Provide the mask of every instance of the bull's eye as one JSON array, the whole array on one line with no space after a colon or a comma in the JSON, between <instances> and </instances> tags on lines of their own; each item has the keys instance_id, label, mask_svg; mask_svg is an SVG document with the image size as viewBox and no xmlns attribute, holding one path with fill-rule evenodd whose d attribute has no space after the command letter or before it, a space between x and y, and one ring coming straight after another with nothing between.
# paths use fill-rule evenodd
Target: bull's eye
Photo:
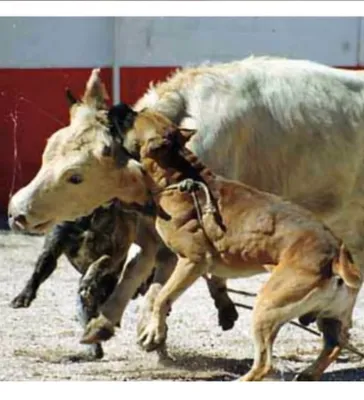
<instances>
[{"instance_id":1,"label":"bull's eye","mask_svg":"<svg viewBox=\"0 0 364 400\"><path fill-rule=\"evenodd\" d=\"M82 183L83 179L81 175L79 174L74 174L72 175L66 180L70 183L74 184L78 184Z\"/></svg>"}]
</instances>

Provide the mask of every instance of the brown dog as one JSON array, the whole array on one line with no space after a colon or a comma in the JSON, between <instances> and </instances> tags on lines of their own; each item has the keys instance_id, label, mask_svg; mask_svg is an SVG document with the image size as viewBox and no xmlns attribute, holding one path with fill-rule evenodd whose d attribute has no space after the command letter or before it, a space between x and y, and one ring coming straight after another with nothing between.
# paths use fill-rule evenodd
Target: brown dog
<instances>
[{"instance_id":1,"label":"brown dog","mask_svg":"<svg viewBox=\"0 0 364 400\"><path fill-rule=\"evenodd\" d=\"M328 365L336 359L341 349L347 342L354 304L361 284L360 270L355 266L350 254L340 240L310 212L279 197L215 175L184 146L194 131L179 129L163 116L147 110L137 114L132 128L127 129L124 143L129 151L138 156L146 171L145 184L152 193L158 209L156 221L156 228L162 239L178 256L177 266L155 300L150 321L145 327L140 338L141 345L150 350L164 342L166 335L166 317L171 304L202 275L208 273L227 278L246 277L269 271L271 276L258 294L253 313L253 331L255 347L255 359L251 369L241 380L261 380L272 368L272 348L274 340L281 326L292 319L299 317L303 320L317 320L319 328L323 333L323 349L317 360L298 376L297 380L317 380Z\"/></svg>"},{"instance_id":2,"label":"brown dog","mask_svg":"<svg viewBox=\"0 0 364 400\"><path fill-rule=\"evenodd\" d=\"M152 319L144 332L144 347L162 341L165 334L165 320L170 304L199 277L206 272L229 278L249 276L267 271L266 265L272 266L271 276L258 295L253 314L253 327L255 347L254 366L241 380L260 380L270 371L272 364L272 345L280 327L291 319L309 314L314 315L323 334L324 346L319 359L299 375L298 379L318 379L326 368L338 355L348 336L353 308L361 281L360 270L354 265L350 254L334 234L308 211L269 193L262 192L243 184L216 176L198 160L196 156L184 147L193 131L177 129L170 124L166 129L166 120L144 111L136 119L133 129L138 130L138 119L154 127L153 134L139 136L140 155L142 163L151 179L150 183L159 209L156 225L158 232L167 245L178 255L177 267L155 300ZM187 177L191 180L183 182Z\"/></svg>"}]
</instances>

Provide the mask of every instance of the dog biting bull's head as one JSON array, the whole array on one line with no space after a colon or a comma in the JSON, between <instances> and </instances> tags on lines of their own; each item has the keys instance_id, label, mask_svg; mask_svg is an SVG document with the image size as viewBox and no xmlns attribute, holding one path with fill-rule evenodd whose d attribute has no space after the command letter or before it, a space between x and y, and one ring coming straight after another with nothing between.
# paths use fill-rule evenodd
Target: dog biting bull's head
<instances>
[{"instance_id":1,"label":"dog biting bull's head","mask_svg":"<svg viewBox=\"0 0 364 400\"><path fill-rule=\"evenodd\" d=\"M70 103L70 124L54 133L49 139L43 154L41 167L34 179L13 196L9 204L9 223L12 228L39 233L47 231L57 223L66 220L71 220L90 213L97 207L113 198L118 198L127 203L145 204L149 199L149 194L144 181L145 177L141 164L134 159L123 149L119 133L132 127L135 114L130 108L122 104L109 110L107 106L107 95L100 77L100 71L97 69L92 71L82 99L78 101L68 90L67 97ZM117 152L117 163L114 161Z\"/></svg>"}]
</instances>

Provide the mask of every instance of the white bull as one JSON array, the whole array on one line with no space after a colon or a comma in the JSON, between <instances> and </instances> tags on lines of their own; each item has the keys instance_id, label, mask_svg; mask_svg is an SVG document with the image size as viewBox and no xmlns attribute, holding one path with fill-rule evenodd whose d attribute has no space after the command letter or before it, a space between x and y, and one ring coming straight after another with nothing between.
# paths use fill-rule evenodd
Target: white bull
<instances>
[{"instance_id":1,"label":"white bull","mask_svg":"<svg viewBox=\"0 0 364 400\"><path fill-rule=\"evenodd\" d=\"M264 58L249 58L238 62L182 69L167 80L151 88L134 106L137 111L147 107L163 113L176 124L199 130L188 145L202 161L219 174L242 181L259 189L278 194L306 207L322 218L345 243L353 254L356 263L364 270L364 76L359 72L339 70L307 61ZM88 83L82 104L75 105L71 113L71 125L52 135L44 154L42 168L31 183L14 195L10 204L11 224L18 223L26 229L41 231L62 220L73 219L88 212L113 196L122 199L123 172L107 160L107 153L101 151L102 146L108 143L107 135L108 125L103 116L105 100L98 74L95 70ZM125 299L120 303L117 293L103 307L102 318L116 324L125 308ZM126 284L121 280L116 291L122 291ZM135 173L135 181L143 177Z\"/></svg>"}]
</instances>

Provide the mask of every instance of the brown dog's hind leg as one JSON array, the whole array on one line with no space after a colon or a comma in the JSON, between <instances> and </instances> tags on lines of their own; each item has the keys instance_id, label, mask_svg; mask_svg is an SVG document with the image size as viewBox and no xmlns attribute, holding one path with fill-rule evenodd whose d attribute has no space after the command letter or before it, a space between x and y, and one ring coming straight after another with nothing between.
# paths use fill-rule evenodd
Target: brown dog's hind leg
<instances>
[{"instance_id":1,"label":"brown dog's hind leg","mask_svg":"<svg viewBox=\"0 0 364 400\"><path fill-rule=\"evenodd\" d=\"M319 379L324 371L339 355L343 345L340 341L340 334L342 327L341 321L334 319L325 318L318 321L318 323L323 333L323 349L318 357L311 365L296 376L294 380L301 381L315 381Z\"/></svg>"},{"instance_id":2,"label":"brown dog's hind leg","mask_svg":"<svg viewBox=\"0 0 364 400\"><path fill-rule=\"evenodd\" d=\"M313 289L317 287L320 277L313 273L307 273L303 270L298 268L291 268L281 264L274 269L270 278L263 287L257 297L253 313L253 332L255 352L254 361L253 365L250 371L241 378L242 381L253 381L262 380L270 371L272 367L272 353L273 343L281 326L290 320L311 311L310 304L311 294L316 293Z\"/></svg>"},{"instance_id":3,"label":"brown dog's hind leg","mask_svg":"<svg viewBox=\"0 0 364 400\"><path fill-rule=\"evenodd\" d=\"M254 311L253 330L254 344L255 352L253 365L248 373L243 376L240 380L243 381L258 381L263 379L270 371L272 367L272 349L274 340L282 324L274 311L267 312L263 315L259 315L259 312Z\"/></svg>"}]
</instances>

